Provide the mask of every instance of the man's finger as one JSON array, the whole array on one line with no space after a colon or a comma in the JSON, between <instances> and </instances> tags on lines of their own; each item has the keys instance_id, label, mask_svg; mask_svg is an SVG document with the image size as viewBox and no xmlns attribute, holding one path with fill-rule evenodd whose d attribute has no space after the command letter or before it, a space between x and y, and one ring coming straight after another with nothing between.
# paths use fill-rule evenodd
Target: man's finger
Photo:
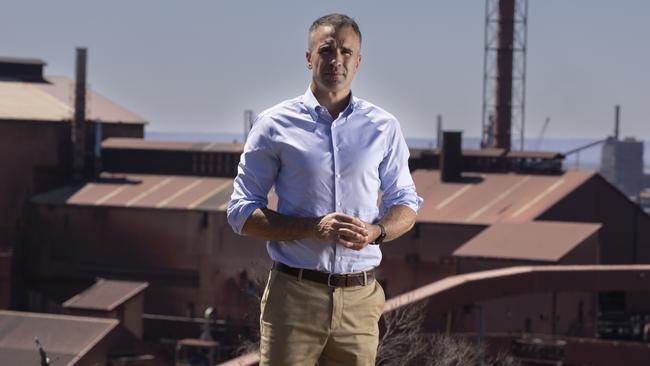
<instances>
[{"instance_id":1,"label":"man's finger","mask_svg":"<svg viewBox=\"0 0 650 366\"><path fill-rule=\"evenodd\" d=\"M339 235L349 241L360 243L367 240L367 235L363 235L353 231L346 229L339 229L338 232Z\"/></svg>"},{"instance_id":2,"label":"man's finger","mask_svg":"<svg viewBox=\"0 0 650 366\"><path fill-rule=\"evenodd\" d=\"M352 249L355 247L355 243L349 241L344 239L343 237L339 236L336 241L337 244L340 244L347 248Z\"/></svg>"},{"instance_id":3,"label":"man's finger","mask_svg":"<svg viewBox=\"0 0 650 366\"><path fill-rule=\"evenodd\" d=\"M369 234L368 230L364 227L362 227L347 223L340 223L331 226L337 230L347 229L347 230L355 232L365 236L369 235Z\"/></svg>"},{"instance_id":4,"label":"man's finger","mask_svg":"<svg viewBox=\"0 0 650 366\"><path fill-rule=\"evenodd\" d=\"M336 213L338 214L334 217L339 221L340 221L348 223L354 223L355 217L346 214L340 213ZM355 224L356 226L356 223Z\"/></svg>"}]
</instances>

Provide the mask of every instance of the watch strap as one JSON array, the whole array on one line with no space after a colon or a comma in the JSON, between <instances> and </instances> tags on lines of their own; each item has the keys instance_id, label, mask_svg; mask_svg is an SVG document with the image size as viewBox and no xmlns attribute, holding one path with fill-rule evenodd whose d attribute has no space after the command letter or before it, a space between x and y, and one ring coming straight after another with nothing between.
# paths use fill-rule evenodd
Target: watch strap
<instances>
[{"instance_id":1,"label":"watch strap","mask_svg":"<svg viewBox=\"0 0 650 366\"><path fill-rule=\"evenodd\" d=\"M382 244L386 236L386 234L385 227L380 223L375 224L378 225L380 228L380 235L372 242L369 244L376 245Z\"/></svg>"}]
</instances>

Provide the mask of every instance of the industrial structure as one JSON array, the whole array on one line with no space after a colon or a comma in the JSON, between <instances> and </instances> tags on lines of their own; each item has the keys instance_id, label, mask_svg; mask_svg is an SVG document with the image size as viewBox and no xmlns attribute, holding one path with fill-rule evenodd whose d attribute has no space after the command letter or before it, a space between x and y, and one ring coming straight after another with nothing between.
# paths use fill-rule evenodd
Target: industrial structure
<instances>
[{"instance_id":1,"label":"industrial structure","mask_svg":"<svg viewBox=\"0 0 650 366\"><path fill-rule=\"evenodd\" d=\"M256 337L258 294L271 264L262 240L235 235L226 221L226 210L243 145L143 140L146 121L86 87L87 51L78 52L76 80L43 76L43 60L0 58L0 176L0 308L21 311L0 311L0 357L20 363L39 354L64 360L66 364L134 365L185 364L198 355L211 363L235 357L239 342ZM535 336L562 343L565 353L554 353L555 361L591 363L600 352L610 352L631 366L650 356L644 327L650 330L650 218L629 196L641 188L626 183L622 191L611 183L626 178L622 164L639 164L624 154L638 155L638 144L615 137L609 143L616 159L603 166L603 173L564 170L562 153L514 150L511 145L513 127L523 140L527 0L487 0L482 150L463 149L461 132L442 132L437 149L412 150L409 163L417 190L424 200L416 225L406 235L383 247L383 261L376 273L389 298L385 311L427 299L426 331L461 334L516 351L536 349L525 342ZM72 339L63 345L55 339L56 330ZM256 363L256 354L248 354L239 364ZM245 132L251 126L252 112L244 113ZM528 352L527 357L544 363L543 355ZM268 205L275 207L277 199L271 191Z\"/></svg>"},{"instance_id":2,"label":"industrial structure","mask_svg":"<svg viewBox=\"0 0 650 366\"><path fill-rule=\"evenodd\" d=\"M519 149L524 151L525 113L526 59L527 46L528 0L486 0L485 7L484 53L483 72L482 133L481 148L497 148L511 150L513 128L520 143Z\"/></svg>"}]
</instances>

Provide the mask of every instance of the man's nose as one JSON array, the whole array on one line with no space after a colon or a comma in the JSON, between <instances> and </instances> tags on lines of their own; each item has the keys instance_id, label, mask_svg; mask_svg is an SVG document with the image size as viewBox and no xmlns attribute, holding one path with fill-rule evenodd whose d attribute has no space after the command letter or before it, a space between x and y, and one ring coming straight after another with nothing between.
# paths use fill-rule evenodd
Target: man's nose
<instances>
[{"instance_id":1,"label":"man's nose","mask_svg":"<svg viewBox=\"0 0 650 366\"><path fill-rule=\"evenodd\" d=\"M330 61L331 64L338 66L342 65L343 55L341 51L340 50L336 50L334 53L334 56Z\"/></svg>"}]
</instances>

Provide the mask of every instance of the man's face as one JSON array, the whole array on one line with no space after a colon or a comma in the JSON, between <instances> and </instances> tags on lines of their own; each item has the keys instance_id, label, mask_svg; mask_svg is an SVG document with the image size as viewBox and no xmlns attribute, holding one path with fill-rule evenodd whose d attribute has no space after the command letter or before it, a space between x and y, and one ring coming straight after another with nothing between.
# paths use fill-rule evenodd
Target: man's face
<instances>
[{"instance_id":1,"label":"man's face","mask_svg":"<svg viewBox=\"0 0 650 366\"><path fill-rule=\"evenodd\" d=\"M361 62L360 47L360 41L358 36L350 25L341 28L336 32L332 26L320 26L313 31L311 38L311 49L307 51L306 55L309 68L312 70L314 83L318 89L329 92L336 92L348 90Z\"/></svg>"}]
</instances>

